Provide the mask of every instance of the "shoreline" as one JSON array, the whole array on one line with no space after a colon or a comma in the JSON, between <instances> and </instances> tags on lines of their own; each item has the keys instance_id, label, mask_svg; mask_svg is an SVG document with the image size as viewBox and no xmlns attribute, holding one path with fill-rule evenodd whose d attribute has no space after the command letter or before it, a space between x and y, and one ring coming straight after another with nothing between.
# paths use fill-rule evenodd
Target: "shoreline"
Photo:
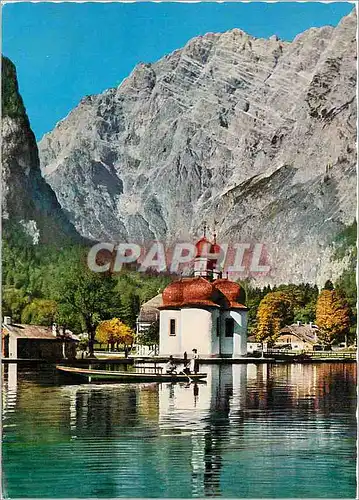
<instances>
[{"instance_id":1,"label":"shoreline","mask_svg":"<svg viewBox=\"0 0 359 500\"><path fill-rule=\"evenodd\" d=\"M353 353L353 356L332 356L334 357L326 356L304 357L284 356L280 358L276 357L262 357L230 358L199 358L198 362L203 365L210 364L295 364L322 363L357 363L356 353ZM127 358L115 357L97 358L75 359L50 360L38 359L16 359L2 358L0 363L7 364L45 364L50 365L55 364L74 365L105 364L111 364L136 365L140 363L159 364L167 362L168 357L148 357L143 356L139 357L131 357ZM181 358L173 358L179 365L185 361Z\"/></svg>"}]
</instances>

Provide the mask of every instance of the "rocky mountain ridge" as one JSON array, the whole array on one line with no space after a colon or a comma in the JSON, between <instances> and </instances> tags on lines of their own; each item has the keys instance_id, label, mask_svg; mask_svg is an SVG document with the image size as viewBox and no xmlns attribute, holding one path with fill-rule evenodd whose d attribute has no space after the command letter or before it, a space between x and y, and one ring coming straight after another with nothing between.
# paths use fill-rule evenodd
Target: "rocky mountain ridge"
<instances>
[{"instance_id":1,"label":"rocky mountain ridge","mask_svg":"<svg viewBox=\"0 0 359 500\"><path fill-rule=\"evenodd\" d=\"M337 275L345 263L334 264L331 260L333 238L346 226L354 221L356 209L356 15L354 10L335 27L312 28L299 35L291 42L285 42L274 36L267 40L255 38L238 29L216 34L212 33L190 40L184 47L152 64L139 64L120 86L98 95L85 97L74 110L40 141L39 150L42 172L56 194L61 205L79 232L89 238L108 241L145 241L157 239L168 242L195 238L204 220L217 230L218 240L224 242L264 242L272 270L270 276L262 277L261 282L320 281Z\"/></svg>"},{"instance_id":2,"label":"rocky mountain ridge","mask_svg":"<svg viewBox=\"0 0 359 500\"><path fill-rule=\"evenodd\" d=\"M29 236L34 244L41 242L51 243L69 241L83 241L64 214L53 191L43 178L40 170L37 144L28 119L23 101L19 93L15 65L7 58L3 56L2 61L2 210L3 226L5 230L16 227Z\"/></svg>"}]
</instances>

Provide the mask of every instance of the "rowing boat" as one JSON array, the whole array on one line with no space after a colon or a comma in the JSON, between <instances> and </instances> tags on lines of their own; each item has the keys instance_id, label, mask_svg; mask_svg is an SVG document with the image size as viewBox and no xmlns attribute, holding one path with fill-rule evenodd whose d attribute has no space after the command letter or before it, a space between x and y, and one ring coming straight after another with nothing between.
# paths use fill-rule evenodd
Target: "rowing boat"
<instances>
[{"instance_id":1,"label":"rowing boat","mask_svg":"<svg viewBox=\"0 0 359 500\"><path fill-rule=\"evenodd\" d=\"M182 373L174 373L170 374L164 373L149 373L116 371L85 369L58 365L56 368L60 371L72 375L84 377L90 380L104 379L109 380L115 380L127 382L171 382L182 381L186 382L191 381L201 381L207 377L207 373L199 373L186 375Z\"/></svg>"}]
</instances>

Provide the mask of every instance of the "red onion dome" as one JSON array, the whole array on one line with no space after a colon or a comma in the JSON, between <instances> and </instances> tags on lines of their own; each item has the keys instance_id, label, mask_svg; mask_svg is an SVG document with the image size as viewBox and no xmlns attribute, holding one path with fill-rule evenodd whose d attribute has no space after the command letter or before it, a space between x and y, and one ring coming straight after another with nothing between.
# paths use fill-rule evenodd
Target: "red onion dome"
<instances>
[{"instance_id":1,"label":"red onion dome","mask_svg":"<svg viewBox=\"0 0 359 500\"><path fill-rule=\"evenodd\" d=\"M169 306L178 307L182 304L183 300L183 280L179 281L176 281L169 284L163 291L162 296L163 306Z\"/></svg>"},{"instance_id":2,"label":"red onion dome","mask_svg":"<svg viewBox=\"0 0 359 500\"><path fill-rule=\"evenodd\" d=\"M195 244L196 250L196 257L202 257L200 256L206 257L209 252L210 254L211 246L212 246L209 240L204 236Z\"/></svg>"},{"instance_id":3,"label":"red onion dome","mask_svg":"<svg viewBox=\"0 0 359 500\"><path fill-rule=\"evenodd\" d=\"M208 268L213 270L216 269L219 259L220 261L221 251L222 251L220 246L215 242L211 245L210 250L210 254L209 259ZM216 257L212 257L212 255L214 256Z\"/></svg>"},{"instance_id":4,"label":"red onion dome","mask_svg":"<svg viewBox=\"0 0 359 500\"><path fill-rule=\"evenodd\" d=\"M225 296L229 303L230 308L242 308L246 309L246 306L238 302L241 292L241 287L239 284L229 280L225 278L214 280L213 284L214 288L221 292Z\"/></svg>"},{"instance_id":5,"label":"red onion dome","mask_svg":"<svg viewBox=\"0 0 359 500\"><path fill-rule=\"evenodd\" d=\"M213 296L214 290L212 284L204 278L200 277L196 277L184 281L183 294L183 305L201 305L219 307L213 300Z\"/></svg>"},{"instance_id":6,"label":"red onion dome","mask_svg":"<svg viewBox=\"0 0 359 500\"><path fill-rule=\"evenodd\" d=\"M213 285L217 289L224 295L225 295L227 299L231 301L235 301L238 300L241 290L241 288L239 284L229 280L225 278L221 278L214 281Z\"/></svg>"},{"instance_id":7,"label":"red onion dome","mask_svg":"<svg viewBox=\"0 0 359 500\"><path fill-rule=\"evenodd\" d=\"M211 245L210 252L213 254L218 254L218 256L221 252L222 251L220 245L219 245L216 243L215 243Z\"/></svg>"}]
</instances>

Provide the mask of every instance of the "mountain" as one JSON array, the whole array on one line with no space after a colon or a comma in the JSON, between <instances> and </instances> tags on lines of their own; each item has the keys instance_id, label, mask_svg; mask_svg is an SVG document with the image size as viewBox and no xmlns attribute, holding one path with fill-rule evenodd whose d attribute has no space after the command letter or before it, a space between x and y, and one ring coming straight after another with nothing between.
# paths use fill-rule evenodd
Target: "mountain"
<instances>
[{"instance_id":1,"label":"mountain","mask_svg":"<svg viewBox=\"0 0 359 500\"><path fill-rule=\"evenodd\" d=\"M356 218L356 16L355 10L336 27L312 28L299 35L291 42L282 41L276 36L266 39L256 38L236 29L223 33L211 33L192 39L182 48L152 64L139 63L119 87L110 89L99 95L86 96L73 111L39 142L39 151L42 172L78 231L86 237L108 241L147 241L155 238L168 242L195 237L204 220L212 227L216 226L219 242L260 242L265 244L272 271L262 282L315 281L319 283L340 273L346 262L332 263L332 240Z\"/></svg>"},{"instance_id":2,"label":"mountain","mask_svg":"<svg viewBox=\"0 0 359 500\"><path fill-rule=\"evenodd\" d=\"M3 56L2 61L2 209L3 225L5 232L20 228L32 239L33 243L43 242L52 243L68 241L79 242L83 240L64 214L54 192L41 175L37 146L34 134L31 130L30 125L22 99L19 93L15 65L7 58Z\"/></svg>"}]
</instances>

